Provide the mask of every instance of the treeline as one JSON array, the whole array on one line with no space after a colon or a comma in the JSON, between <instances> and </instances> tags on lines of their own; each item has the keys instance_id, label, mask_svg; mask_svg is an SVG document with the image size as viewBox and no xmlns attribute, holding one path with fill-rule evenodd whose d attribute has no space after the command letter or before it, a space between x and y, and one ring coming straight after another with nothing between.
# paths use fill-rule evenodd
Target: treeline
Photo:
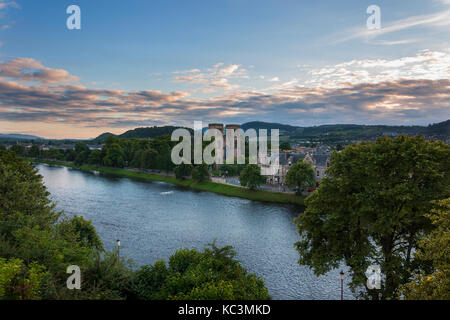
<instances>
[{"instance_id":1,"label":"treeline","mask_svg":"<svg viewBox=\"0 0 450 320\"><path fill-rule=\"evenodd\" d=\"M214 243L203 251L181 249L171 256L167 264L162 260L135 270L131 268L132 262L119 257L116 251L108 252L104 249L103 244L91 222L79 216L70 217L56 210L38 172L27 160L19 158L14 152L0 150L0 300L23 299L264 299L270 298L262 280L246 271L235 258L235 253L232 247L219 248ZM81 271L81 290L67 288L67 267L73 265L79 266Z\"/></svg>"},{"instance_id":2,"label":"treeline","mask_svg":"<svg viewBox=\"0 0 450 320\"><path fill-rule=\"evenodd\" d=\"M63 161L71 161L78 165L86 164L120 168L129 167L144 169L156 169L168 171L174 168L171 158L171 150L175 142L170 141L170 136L164 135L151 140L143 139L123 139L110 136L106 139L105 143L101 149L90 150L87 144L83 142L77 142L74 147L70 149L52 148L45 150L41 150L39 145L36 144L27 149L21 145L13 145L10 149L20 156L42 159L49 159Z\"/></svg>"},{"instance_id":3,"label":"treeline","mask_svg":"<svg viewBox=\"0 0 450 320\"><path fill-rule=\"evenodd\" d=\"M119 168L129 167L133 168L159 170L167 172L172 171L176 173L178 178L183 179L191 176L197 180L202 181L207 179L209 175L209 171L213 171L214 175L238 176L245 167L245 165L231 164L225 164L217 166L197 165L187 165L175 166L171 159L171 150L179 142L172 142L169 135L162 135L151 140L131 138L133 139L118 138L114 136L109 136L101 149L90 150L89 146L83 142L77 142L72 149L50 148L42 151L38 144L34 144L29 149L19 144L12 145L10 149L20 156L39 159L47 159L73 162L77 165L94 165ZM246 143L246 151L248 155L248 143ZM208 144L205 142L204 147Z\"/></svg>"}]
</instances>

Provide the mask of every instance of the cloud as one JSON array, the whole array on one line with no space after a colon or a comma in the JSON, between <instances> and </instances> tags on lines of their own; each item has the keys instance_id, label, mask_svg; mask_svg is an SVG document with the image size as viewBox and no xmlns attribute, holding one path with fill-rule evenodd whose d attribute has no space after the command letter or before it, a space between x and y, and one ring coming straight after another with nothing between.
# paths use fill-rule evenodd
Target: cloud
<instances>
[{"instance_id":1,"label":"cloud","mask_svg":"<svg viewBox=\"0 0 450 320\"><path fill-rule=\"evenodd\" d=\"M38 61L28 58L18 58L5 62L0 62L0 77L4 77L16 79L22 81L36 81L48 84L62 82L74 81L78 79L78 77L70 75L66 70L60 69L54 69L45 67Z\"/></svg>"},{"instance_id":2,"label":"cloud","mask_svg":"<svg viewBox=\"0 0 450 320\"><path fill-rule=\"evenodd\" d=\"M172 73L177 74L184 74L175 77L171 81L178 82L183 82L195 84L200 84L205 87L213 88L217 88L226 90L230 90L238 88L238 85L229 83L229 79L248 78L247 71L238 64L234 64L226 65L220 62L205 70L207 71L202 73L200 69L193 69L182 71L176 71Z\"/></svg>"},{"instance_id":3,"label":"cloud","mask_svg":"<svg viewBox=\"0 0 450 320\"><path fill-rule=\"evenodd\" d=\"M274 77L270 79L267 80L270 82L276 82L280 81L278 77Z\"/></svg>"},{"instance_id":4,"label":"cloud","mask_svg":"<svg viewBox=\"0 0 450 320\"><path fill-rule=\"evenodd\" d=\"M178 74L193 73L198 73L202 70L198 69L195 69L196 68L187 70L175 71L171 72L174 74Z\"/></svg>"},{"instance_id":5,"label":"cloud","mask_svg":"<svg viewBox=\"0 0 450 320\"><path fill-rule=\"evenodd\" d=\"M335 41L333 42L338 43L356 39L362 39L367 40L374 39L381 36L400 31L416 27L445 27L450 25L450 10L446 10L432 14L420 15L414 16L402 19L385 24L382 21L381 29L370 30L365 27L356 28L346 31L344 35L334 35Z\"/></svg>"},{"instance_id":6,"label":"cloud","mask_svg":"<svg viewBox=\"0 0 450 320\"><path fill-rule=\"evenodd\" d=\"M14 1L10 1L0 0L0 10L7 9L9 7L15 8L18 9L21 7Z\"/></svg>"},{"instance_id":7,"label":"cloud","mask_svg":"<svg viewBox=\"0 0 450 320\"><path fill-rule=\"evenodd\" d=\"M337 87L349 83L355 84L362 83L377 83L385 81L393 81L399 79L427 79L431 80L450 79L450 51L445 52L424 50L413 56L405 57L394 59L375 59L355 60L309 71L311 79L305 83L309 85L319 85L325 87Z\"/></svg>"},{"instance_id":8,"label":"cloud","mask_svg":"<svg viewBox=\"0 0 450 320\"><path fill-rule=\"evenodd\" d=\"M222 95L204 99L192 98L187 92L175 91L167 93L155 90L127 91L96 88L88 88L80 84L62 81L54 83L48 81L49 75L38 70L53 70L32 59L19 58L0 64L0 121L18 124L26 121L36 123L59 124L93 128L117 128L128 129L138 125L167 124L192 125L192 120L235 122L240 123L253 120L282 122L297 125L312 125L329 123L410 124L438 122L450 118L450 68L449 53L425 51L414 56L395 59L354 60L311 71L311 84L302 84L296 79L280 83L265 90L228 90ZM233 85L225 78L211 76L225 69L229 76L239 72L239 68L234 68L220 64L207 73L208 78L193 74L182 75L206 81L207 87L228 88ZM64 80L68 74L61 74L49 78ZM36 80L30 83L29 78Z\"/></svg>"}]
</instances>

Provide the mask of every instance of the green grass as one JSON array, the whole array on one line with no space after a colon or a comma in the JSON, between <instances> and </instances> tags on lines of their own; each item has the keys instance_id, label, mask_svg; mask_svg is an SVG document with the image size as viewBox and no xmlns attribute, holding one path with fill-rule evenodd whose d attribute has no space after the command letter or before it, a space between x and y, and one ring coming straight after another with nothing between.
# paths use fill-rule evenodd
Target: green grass
<instances>
[{"instance_id":1,"label":"green grass","mask_svg":"<svg viewBox=\"0 0 450 320\"><path fill-rule=\"evenodd\" d=\"M304 196L298 196L291 194L261 190L250 190L245 188L207 181L203 182L197 182L191 179L183 180L179 180L172 176L168 176L160 174L153 174L122 169L105 167L90 165L86 165L78 166L73 163L69 162L49 160L44 160L28 159L35 163L43 163L51 165L59 165L79 169L85 171L91 171L95 170L106 174L134 179L153 181L159 181L203 191L207 191L228 196L238 197L252 200L277 203L288 203L303 206L304 204Z\"/></svg>"}]
</instances>

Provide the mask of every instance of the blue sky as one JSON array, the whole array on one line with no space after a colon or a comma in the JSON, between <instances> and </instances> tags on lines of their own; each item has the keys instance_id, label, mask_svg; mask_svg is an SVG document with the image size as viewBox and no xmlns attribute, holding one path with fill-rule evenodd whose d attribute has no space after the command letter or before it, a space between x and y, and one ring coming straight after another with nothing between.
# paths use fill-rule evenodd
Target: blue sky
<instances>
[{"instance_id":1,"label":"blue sky","mask_svg":"<svg viewBox=\"0 0 450 320\"><path fill-rule=\"evenodd\" d=\"M120 1L116 0L64 1L0 0L0 132L25 132L50 137L91 137L106 131L119 132L139 126L177 124L192 126L193 120L233 122L240 123L251 120L273 121L302 126L338 123L392 124L425 124L450 119L449 85L450 65L450 0L390 1L270 1L266 0L200 1ZM73 3L81 8L81 30L67 30L66 25L66 8ZM381 8L381 30L366 30L367 7L374 3Z\"/></svg>"}]
</instances>

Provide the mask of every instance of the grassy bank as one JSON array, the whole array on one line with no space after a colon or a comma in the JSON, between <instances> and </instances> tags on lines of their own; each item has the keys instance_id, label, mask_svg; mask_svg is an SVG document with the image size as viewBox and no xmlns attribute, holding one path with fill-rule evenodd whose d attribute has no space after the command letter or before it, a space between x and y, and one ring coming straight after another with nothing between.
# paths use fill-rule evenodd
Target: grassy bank
<instances>
[{"instance_id":1,"label":"grassy bank","mask_svg":"<svg viewBox=\"0 0 450 320\"><path fill-rule=\"evenodd\" d=\"M253 191L245 188L207 181L200 183L190 179L186 180L179 180L172 176L168 176L160 174L153 174L141 172L137 172L125 169L111 168L89 165L78 166L70 162L47 160L41 160L31 159L29 160L35 163L43 163L51 165L57 165L75 168L86 171L90 171L95 170L104 173L116 176L142 180L167 182L175 185L192 188L197 190L208 191L224 195L243 198L251 200L278 203L288 203L303 206L304 197L290 194L260 190Z\"/></svg>"}]
</instances>

